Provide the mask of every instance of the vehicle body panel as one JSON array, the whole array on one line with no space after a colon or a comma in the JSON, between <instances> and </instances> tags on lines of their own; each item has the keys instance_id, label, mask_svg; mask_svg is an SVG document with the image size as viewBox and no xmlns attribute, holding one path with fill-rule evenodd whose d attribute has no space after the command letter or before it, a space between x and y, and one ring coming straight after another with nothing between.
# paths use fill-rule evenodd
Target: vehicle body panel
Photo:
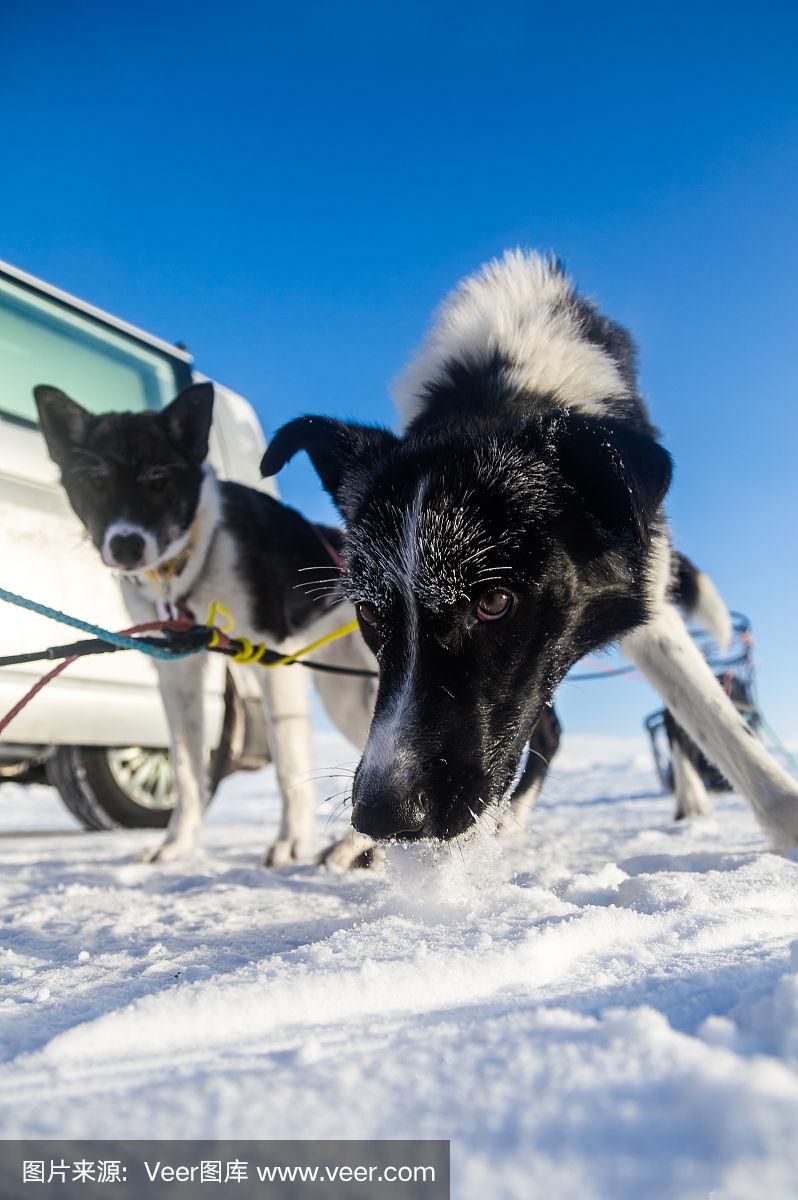
<instances>
[{"instance_id":1,"label":"vehicle body panel","mask_svg":"<svg viewBox=\"0 0 798 1200\"><path fill-rule=\"evenodd\" d=\"M25 395L32 380L75 390L75 398L86 405L86 387L111 388L117 377L141 408L161 405L198 376L193 373L189 354L0 262L0 299L7 298L6 308L0 307L0 367L10 361L9 372L0 372L0 586L101 627L118 630L131 624L116 580L100 558L68 504L37 426L30 418ZM57 744L166 746L169 740L153 665L143 655L127 652L82 658L45 688L0 737L0 746ZM217 384L210 459L219 476L262 487L257 468L266 443L254 411L242 397ZM63 625L0 600L0 656L72 642L82 634ZM0 669L0 714L8 710L51 665L42 662ZM206 673L206 738L213 746L221 727L224 661L209 656ZM24 324L27 313L42 329ZM59 372L60 378L46 378L47 369ZM43 367L35 356L41 342Z\"/></svg>"}]
</instances>

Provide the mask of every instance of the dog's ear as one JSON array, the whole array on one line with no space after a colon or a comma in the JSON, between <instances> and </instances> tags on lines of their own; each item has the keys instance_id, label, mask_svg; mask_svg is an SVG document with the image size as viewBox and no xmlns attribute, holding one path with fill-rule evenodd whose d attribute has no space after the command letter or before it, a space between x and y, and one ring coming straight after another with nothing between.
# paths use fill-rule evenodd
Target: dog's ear
<instances>
[{"instance_id":1,"label":"dog's ear","mask_svg":"<svg viewBox=\"0 0 798 1200\"><path fill-rule=\"evenodd\" d=\"M183 390L161 413L161 418L165 424L170 440L186 454L189 458L198 463L204 462L208 454L209 438L213 415L214 395L213 383L203 382L191 386Z\"/></svg>"},{"instance_id":2,"label":"dog's ear","mask_svg":"<svg viewBox=\"0 0 798 1200\"><path fill-rule=\"evenodd\" d=\"M375 467L380 459L399 439L387 430L370 426L348 423L320 416L303 416L290 421L276 432L263 457L261 464L261 474L266 477L274 475L298 452L306 451L323 485L344 516L351 515L352 502L347 490L347 478L353 473Z\"/></svg>"},{"instance_id":3,"label":"dog's ear","mask_svg":"<svg viewBox=\"0 0 798 1200\"><path fill-rule=\"evenodd\" d=\"M91 418L91 414L59 389L49 385L40 384L34 387L33 392L38 412L41 431L45 439L50 456L59 467L63 466L72 451L84 441Z\"/></svg>"},{"instance_id":4,"label":"dog's ear","mask_svg":"<svg viewBox=\"0 0 798 1200\"><path fill-rule=\"evenodd\" d=\"M638 539L645 537L652 519L661 505L672 479L672 460L667 451L650 435L616 422L599 420L568 413L553 417L549 431L568 496L565 506L565 518L576 516L575 509L586 513L597 524L599 533L615 538L631 535Z\"/></svg>"}]
</instances>

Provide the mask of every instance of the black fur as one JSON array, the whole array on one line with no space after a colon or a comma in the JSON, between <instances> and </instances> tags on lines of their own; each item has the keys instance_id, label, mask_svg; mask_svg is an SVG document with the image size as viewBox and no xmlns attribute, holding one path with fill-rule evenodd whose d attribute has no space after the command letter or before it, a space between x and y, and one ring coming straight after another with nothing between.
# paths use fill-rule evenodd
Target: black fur
<instances>
[{"instance_id":1,"label":"black fur","mask_svg":"<svg viewBox=\"0 0 798 1200\"><path fill-rule=\"evenodd\" d=\"M324 417L304 416L289 422L278 430L268 447L261 461L261 472L266 477L276 474L300 449L307 453L322 483L342 512L346 511L348 502L356 503L356 479L363 478L365 485L370 468L378 465L382 453L398 443L396 436L383 429L354 425ZM348 490L343 492L342 485L345 478Z\"/></svg>"},{"instance_id":2,"label":"black fur","mask_svg":"<svg viewBox=\"0 0 798 1200\"><path fill-rule=\"evenodd\" d=\"M689 558L683 554L677 552L674 556L674 597L689 616L696 608L699 601L699 571Z\"/></svg>"},{"instance_id":3,"label":"black fur","mask_svg":"<svg viewBox=\"0 0 798 1200\"><path fill-rule=\"evenodd\" d=\"M300 631L320 616L320 605L307 595L303 580L317 580L312 571L310 577L301 572L315 566L333 568L324 541L334 549L341 544L340 530L313 525L294 509L255 489L230 481L219 484L222 507L222 521L233 536L238 548L238 568L250 600L250 616L254 628L279 641ZM306 587L312 590L312 581Z\"/></svg>"}]
</instances>

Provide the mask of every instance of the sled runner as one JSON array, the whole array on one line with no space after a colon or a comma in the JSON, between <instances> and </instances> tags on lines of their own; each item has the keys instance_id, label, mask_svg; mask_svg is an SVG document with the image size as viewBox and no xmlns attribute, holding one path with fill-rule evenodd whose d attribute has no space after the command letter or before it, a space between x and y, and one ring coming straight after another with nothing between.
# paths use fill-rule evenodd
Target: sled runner
<instances>
[{"instance_id":1,"label":"sled runner","mask_svg":"<svg viewBox=\"0 0 798 1200\"><path fill-rule=\"evenodd\" d=\"M753 642L750 620L743 614L732 612L733 639L726 653L721 653L711 635L703 631L693 631L694 640L714 672L719 682L742 716L752 735L759 736L763 721L756 699ZM644 724L650 738L657 773L664 788L673 792L674 786L671 746L676 731L684 738L671 713L664 708L647 717ZM719 770L710 763L694 743L690 743L690 756L708 791L720 792L731 790L731 786Z\"/></svg>"}]
</instances>

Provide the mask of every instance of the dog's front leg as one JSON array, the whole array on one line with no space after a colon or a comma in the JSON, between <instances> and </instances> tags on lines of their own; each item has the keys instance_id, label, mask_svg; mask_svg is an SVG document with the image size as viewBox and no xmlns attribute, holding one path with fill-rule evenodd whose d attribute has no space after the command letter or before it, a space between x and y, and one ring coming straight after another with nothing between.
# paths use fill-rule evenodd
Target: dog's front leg
<instances>
[{"instance_id":1,"label":"dog's front leg","mask_svg":"<svg viewBox=\"0 0 798 1200\"><path fill-rule=\"evenodd\" d=\"M309 683L307 672L297 665L260 671L260 681L270 733L270 738L276 774L282 800L282 812L278 838L266 853L265 866L279 866L307 858L312 850L316 797L315 785L311 777L313 764L311 730Z\"/></svg>"},{"instance_id":2,"label":"dog's front leg","mask_svg":"<svg viewBox=\"0 0 798 1200\"><path fill-rule=\"evenodd\" d=\"M712 763L717 765L734 787L749 800L760 822L780 848L798 846L798 785L772 758L758 740L749 733L741 717L714 677L711 670L693 642L680 615L673 606L667 605L655 619L628 634L621 642L621 649L655 687L676 719Z\"/></svg>"},{"instance_id":3,"label":"dog's front leg","mask_svg":"<svg viewBox=\"0 0 798 1200\"><path fill-rule=\"evenodd\" d=\"M504 822L501 811L498 815L497 831L500 835L522 833L529 813L541 791L552 761L559 748L562 729L554 708L545 708L533 729L529 742L527 760L509 802L510 825Z\"/></svg>"},{"instance_id":4,"label":"dog's front leg","mask_svg":"<svg viewBox=\"0 0 798 1200\"><path fill-rule=\"evenodd\" d=\"M343 679L339 676L319 672L314 675L315 688L329 717L348 741L362 752L367 740L373 714L377 683L371 679ZM317 860L319 865L342 872L355 868L377 866L384 858L384 851L370 838L350 828L340 839L323 850ZM360 667L365 671L374 671L376 662L360 639L353 643L350 639L347 649L348 656L340 665ZM334 664L337 656L333 654L330 659Z\"/></svg>"},{"instance_id":5,"label":"dog's front leg","mask_svg":"<svg viewBox=\"0 0 798 1200\"><path fill-rule=\"evenodd\" d=\"M143 862L172 861L189 853L194 849L208 798L208 784L203 737L203 655L196 655L173 663L157 662L161 694L170 732L175 798L175 806L164 841L158 846L145 851L138 859Z\"/></svg>"},{"instance_id":6,"label":"dog's front leg","mask_svg":"<svg viewBox=\"0 0 798 1200\"><path fill-rule=\"evenodd\" d=\"M332 870L344 872L354 868L370 868L382 863L384 859L384 851L369 837L350 828L344 836L323 851L317 859L318 864Z\"/></svg>"}]
</instances>

